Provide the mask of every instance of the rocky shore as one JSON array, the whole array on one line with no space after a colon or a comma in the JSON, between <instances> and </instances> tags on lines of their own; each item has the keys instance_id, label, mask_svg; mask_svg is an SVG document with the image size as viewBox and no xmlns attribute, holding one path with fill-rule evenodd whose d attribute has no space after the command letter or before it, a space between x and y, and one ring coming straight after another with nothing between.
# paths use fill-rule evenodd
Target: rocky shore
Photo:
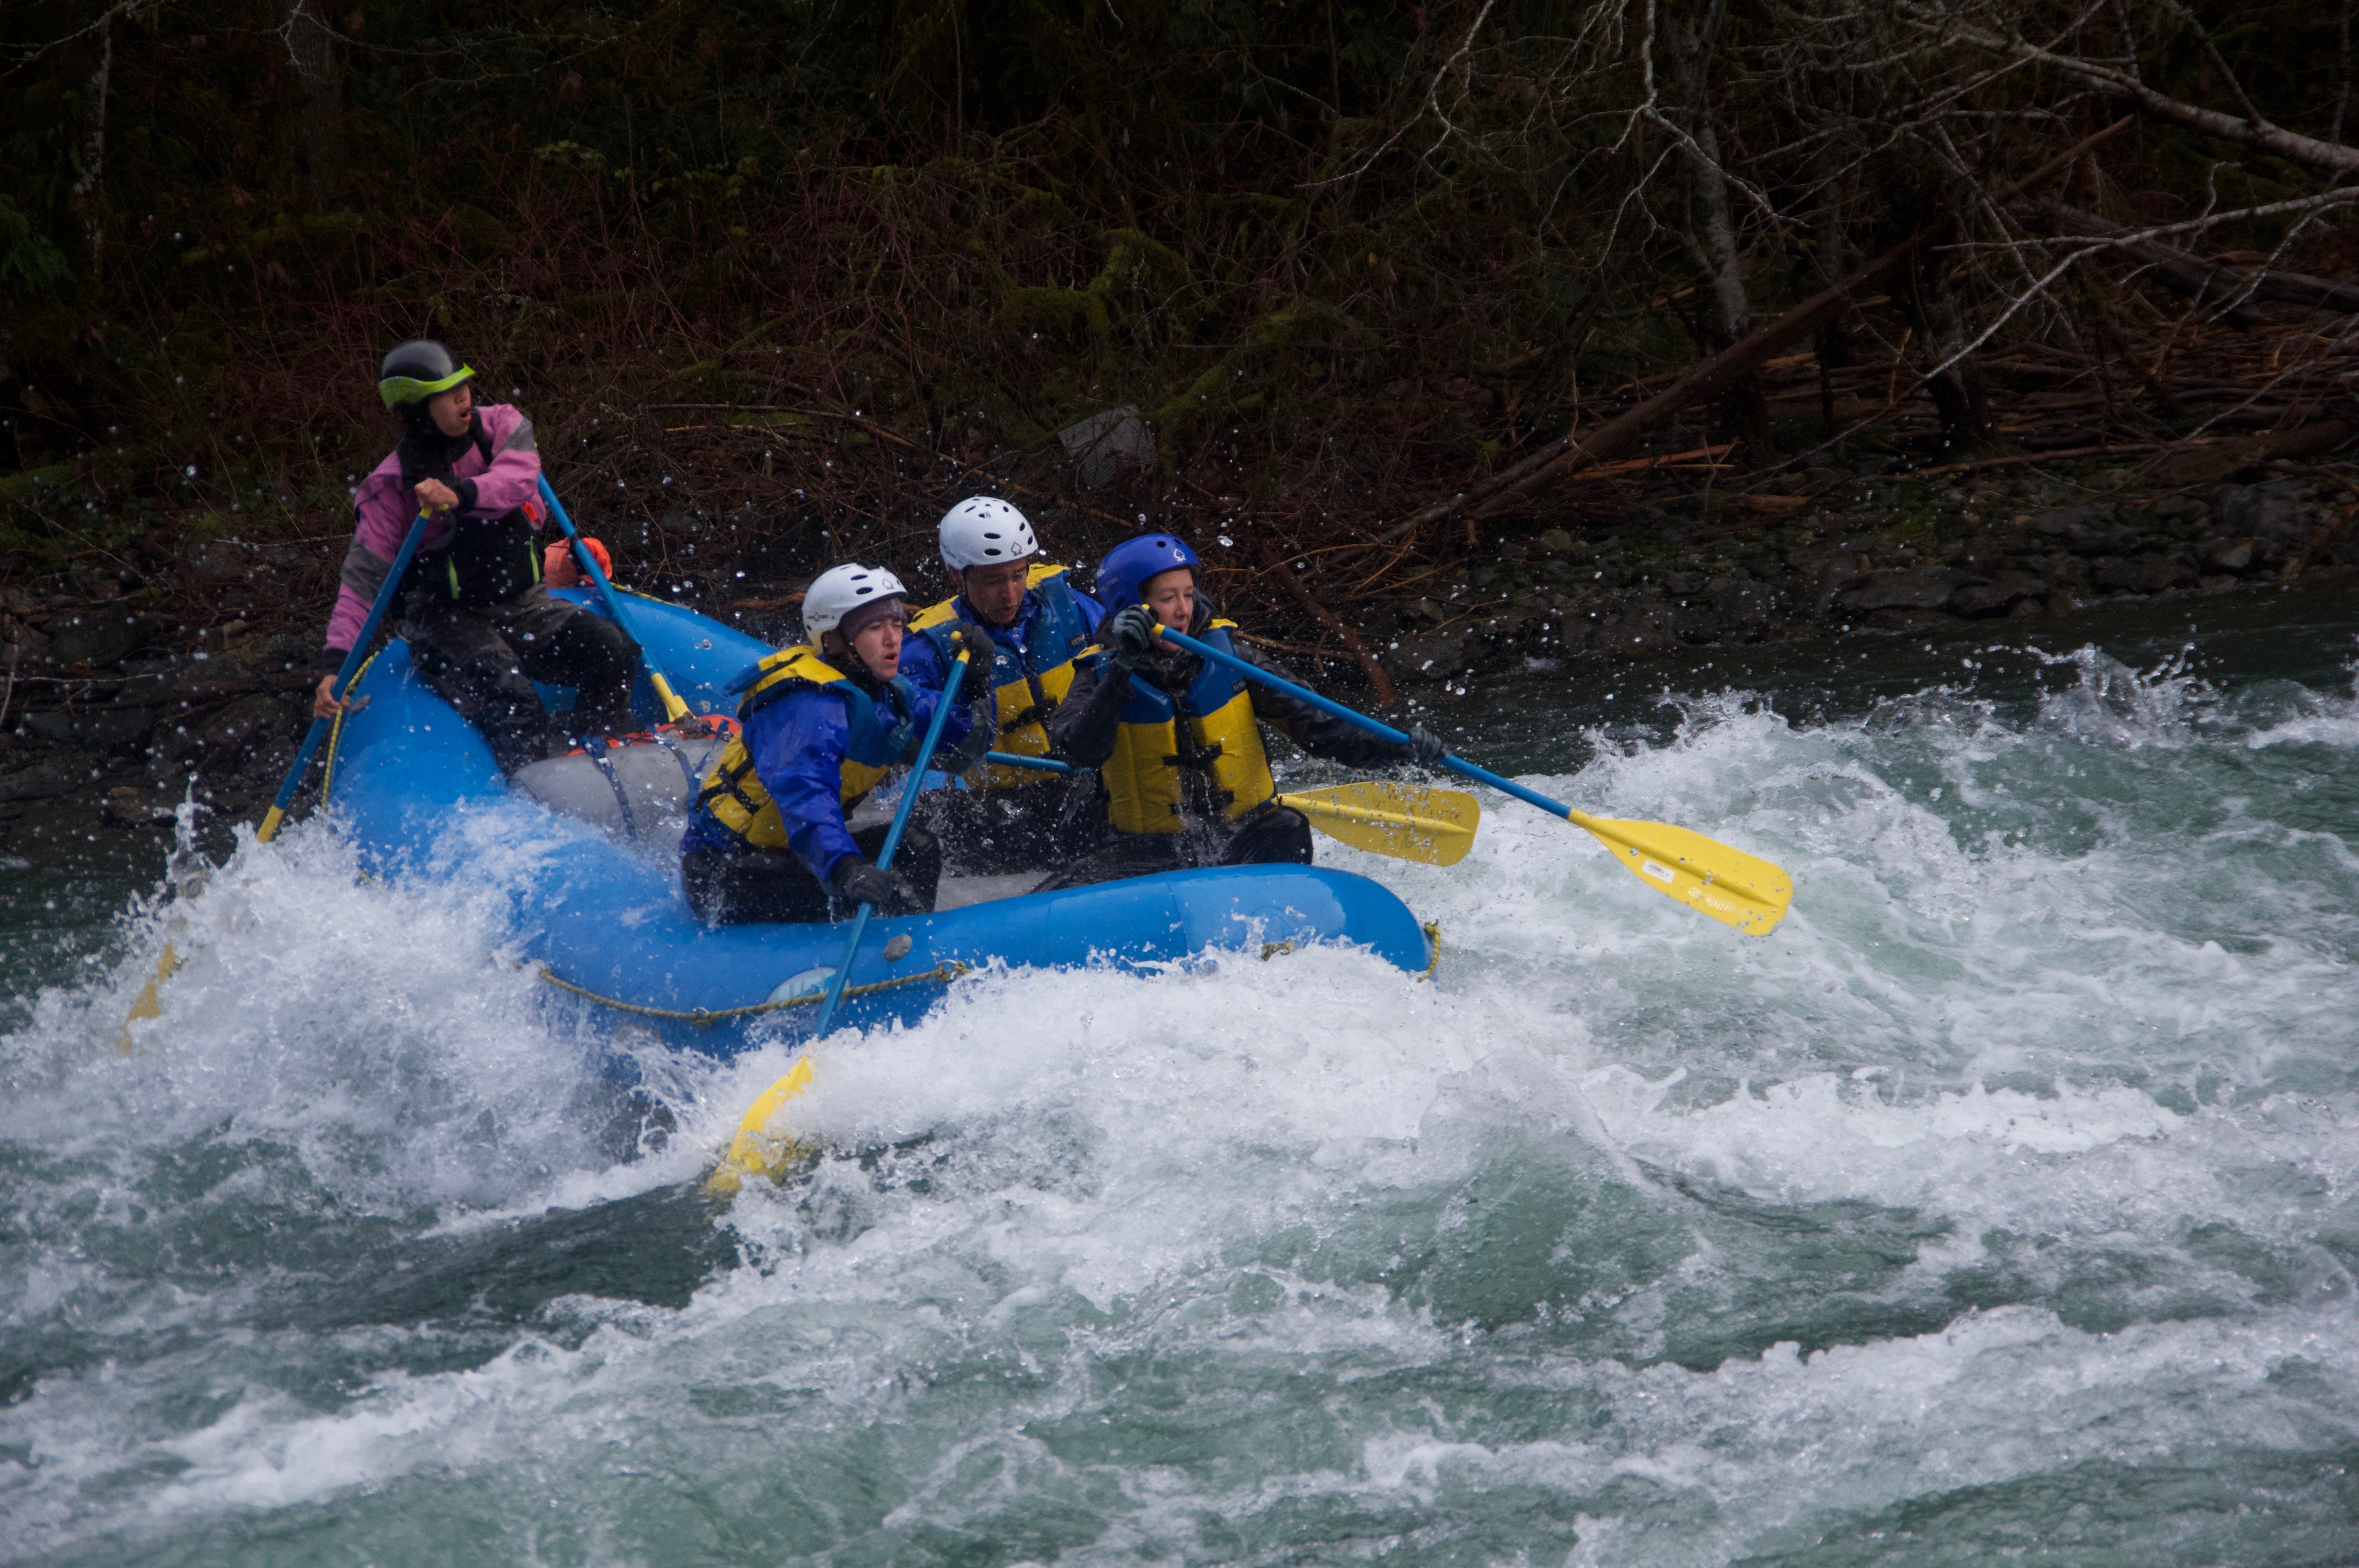
<instances>
[{"instance_id":1,"label":"rocky shore","mask_svg":"<svg viewBox=\"0 0 2359 1568\"><path fill-rule=\"evenodd\" d=\"M2316 466L2248 470L2231 481L2141 492L2126 470L1908 474L1874 462L1842 470L1824 462L1741 492L1674 481L1578 514L1597 522L1501 536L1478 561L1438 578L1427 594L1346 609L1370 649L1401 687L1557 668L1562 680L1679 647L1854 633L1894 633L1998 619L2055 618L2115 596L2226 593L2248 585L2359 573L2359 536L2344 531L2359 503L2359 487ZM216 600L230 619L198 626L157 607L161 595L128 566L114 576L86 568L0 589L0 839L162 827L185 797L226 821L252 818L275 790L307 723L318 628L293 615L273 629L262 606L299 600L324 571L314 551L260 552L212 541L191 569L262 589L249 621L234 590ZM1353 667L1330 657L1330 679ZM770 591L749 579L736 591Z\"/></svg>"},{"instance_id":2,"label":"rocky shore","mask_svg":"<svg viewBox=\"0 0 2359 1568\"><path fill-rule=\"evenodd\" d=\"M1870 465L1844 472L1824 464L1740 493L1701 489L1653 498L1607 530L1549 529L1527 538L1502 538L1494 559L1448 578L1428 596L1389 607L1390 629L1375 614L1363 623L1396 682L1492 676L1532 659L1616 660L1677 646L1762 642L1834 632L1899 633L2004 618L2058 617L2107 598L2212 592L2359 570L2359 541L2344 530L2359 503L2359 487L2314 467L2158 492L2133 493L2122 470L2082 472L2073 483L2023 471L1919 477Z\"/></svg>"}]
</instances>

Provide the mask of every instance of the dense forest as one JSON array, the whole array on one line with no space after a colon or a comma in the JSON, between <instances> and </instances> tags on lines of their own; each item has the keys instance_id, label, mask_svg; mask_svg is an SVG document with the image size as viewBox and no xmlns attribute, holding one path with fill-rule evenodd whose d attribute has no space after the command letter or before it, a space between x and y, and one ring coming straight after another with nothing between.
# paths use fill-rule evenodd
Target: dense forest
<instances>
[{"instance_id":1,"label":"dense forest","mask_svg":"<svg viewBox=\"0 0 2359 1568\"><path fill-rule=\"evenodd\" d=\"M536 418L552 479L644 586L761 611L828 560L860 552L929 577L931 520L962 493L1007 493L1075 560L1141 524L1173 527L1217 558L1216 587L1348 667L1444 579L1647 518L1646 482L1669 485L1697 528L1757 539L1814 495L1810 477L2003 463L2056 447L2183 461L2221 446L2209 478L2341 431L2353 173L2352 5L2016 0L719 0L608 7L576 0L19 0L0 20L0 582L13 627L96 587L197 624L315 622L349 524L347 488L390 444L373 366L397 340L438 335Z\"/></svg>"}]
</instances>

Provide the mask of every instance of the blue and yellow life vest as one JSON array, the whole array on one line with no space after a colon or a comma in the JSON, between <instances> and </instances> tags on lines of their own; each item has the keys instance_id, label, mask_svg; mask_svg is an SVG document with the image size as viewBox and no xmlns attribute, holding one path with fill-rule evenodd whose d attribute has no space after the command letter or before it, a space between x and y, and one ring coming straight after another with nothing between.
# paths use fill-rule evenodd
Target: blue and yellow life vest
<instances>
[{"instance_id":1,"label":"blue and yellow life vest","mask_svg":"<svg viewBox=\"0 0 2359 1568\"><path fill-rule=\"evenodd\" d=\"M841 770L840 801L846 809L873 789L908 749L917 731L914 688L900 676L888 683L889 709L822 659L814 646L799 645L771 654L732 682L727 689L745 692L736 712L740 726L706 777L695 804L742 845L750 849L779 849L790 846L783 816L756 772L743 727L756 712L799 690L825 690L842 697L845 704L849 741Z\"/></svg>"},{"instance_id":2,"label":"blue and yellow life vest","mask_svg":"<svg viewBox=\"0 0 2359 1568\"><path fill-rule=\"evenodd\" d=\"M1108 796L1109 822L1118 832L1174 835L1183 829L1191 773L1202 778L1210 806L1234 821L1269 799L1276 791L1246 682L1227 668L1206 659L1196 677L1177 698L1136 676L1118 721L1113 753L1099 772ZM1215 620L1197 636L1210 646L1231 654L1230 622Z\"/></svg>"},{"instance_id":3,"label":"blue and yellow life vest","mask_svg":"<svg viewBox=\"0 0 2359 1568\"><path fill-rule=\"evenodd\" d=\"M1030 568L1027 587L1040 595L1040 618L1025 654L1015 649L1012 639L995 644L997 651L990 675L995 698L998 730L994 749L1020 755L1047 756L1049 747L1044 722L1071 688L1074 657L1089 638L1061 566L1037 564ZM925 634L937 647L946 668L959 652L951 640L951 628L958 619L956 596L922 611L910 623L910 631ZM992 765L983 769L983 781L992 788L1020 787L1055 781L1057 775L1044 771Z\"/></svg>"}]
</instances>

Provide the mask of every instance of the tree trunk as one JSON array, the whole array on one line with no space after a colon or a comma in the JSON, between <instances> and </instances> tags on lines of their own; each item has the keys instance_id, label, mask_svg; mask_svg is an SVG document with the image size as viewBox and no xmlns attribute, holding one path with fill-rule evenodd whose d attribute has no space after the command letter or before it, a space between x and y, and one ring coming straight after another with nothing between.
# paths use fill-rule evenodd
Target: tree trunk
<instances>
[{"instance_id":1,"label":"tree trunk","mask_svg":"<svg viewBox=\"0 0 2359 1568\"><path fill-rule=\"evenodd\" d=\"M1745 336L1752 325L1752 314L1739 265L1737 234L1711 99L1711 60L1725 10L1725 0L1712 0L1702 14L1671 17L1667 27L1675 90L1682 101L1690 145L1683 149L1685 220L1680 237L1701 277L1700 300L1705 357L1716 355ZM1718 406L1714 422L1717 429L1744 442L1756 463L1771 460L1765 395L1757 376L1747 374L1732 385Z\"/></svg>"},{"instance_id":2,"label":"tree trunk","mask_svg":"<svg viewBox=\"0 0 2359 1568\"><path fill-rule=\"evenodd\" d=\"M106 119L112 60L112 13L100 22L101 57L87 86L86 132L79 154L80 171L71 191L70 205L82 222L85 236L90 284L94 290L100 280L104 229L101 190L104 161Z\"/></svg>"},{"instance_id":3,"label":"tree trunk","mask_svg":"<svg viewBox=\"0 0 2359 1568\"><path fill-rule=\"evenodd\" d=\"M341 194L348 168L343 134L343 64L338 38L321 19L316 8L321 0L285 0L286 19L280 32L303 97L297 157L303 171L305 196L314 207L328 206Z\"/></svg>"}]
</instances>

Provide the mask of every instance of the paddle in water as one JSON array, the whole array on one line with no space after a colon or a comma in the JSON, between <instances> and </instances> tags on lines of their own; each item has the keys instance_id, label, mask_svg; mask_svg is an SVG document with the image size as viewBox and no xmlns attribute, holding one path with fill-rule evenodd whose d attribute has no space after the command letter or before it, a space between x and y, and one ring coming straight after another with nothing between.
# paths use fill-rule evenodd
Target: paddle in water
<instances>
[{"instance_id":1,"label":"paddle in water","mask_svg":"<svg viewBox=\"0 0 2359 1568\"><path fill-rule=\"evenodd\" d=\"M1594 817L1457 757L1444 754L1440 764L1583 827L1610 847L1619 863L1656 891L1751 935L1766 935L1785 914L1791 899L1791 878L1777 866L1688 829L1660 824ZM1158 636L1384 738L1408 744L1405 733L1185 634L1158 625Z\"/></svg>"},{"instance_id":2,"label":"paddle in water","mask_svg":"<svg viewBox=\"0 0 2359 1568\"><path fill-rule=\"evenodd\" d=\"M1467 792L1398 784L1382 781L1363 781L1348 784L1278 795L1275 803L1299 810L1319 829L1351 847L1392 858L1443 866L1456 864L1471 850L1480 821L1480 802ZM992 752L985 760L1003 765L1067 774L1087 771L1046 758Z\"/></svg>"},{"instance_id":3,"label":"paddle in water","mask_svg":"<svg viewBox=\"0 0 2359 1568\"><path fill-rule=\"evenodd\" d=\"M757 1098L739 1124L726 1155L705 1183L706 1191L717 1195L735 1192L746 1174L774 1173L799 1156L801 1145L769 1135L766 1127L774 1112L807 1087L813 1073L807 1050L791 1069ZM962 647L949 669L935 709L903 789L901 799L876 860L878 870L889 870L970 661L969 651ZM850 971L875 905L863 902L855 914L842 959L831 976L809 1039L814 1043L825 1036L842 997Z\"/></svg>"},{"instance_id":4,"label":"paddle in water","mask_svg":"<svg viewBox=\"0 0 2359 1568\"><path fill-rule=\"evenodd\" d=\"M423 511L414 520L380 589L359 633L339 669L332 691L339 702L348 692L416 553L430 518ZM256 829L258 842L272 841L297 794L310 760L332 720L315 717L274 800ZM176 945L168 940L152 974L133 1003L119 1032L115 1047L127 1055L136 1050L130 1024L160 1016L159 986L180 966Z\"/></svg>"},{"instance_id":5,"label":"paddle in water","mask_svg":"<svg viewBox=\"0 0 2359 1568\"><path fill-rule=\"evenodd\" d=\"M397 593L428 525L429 516L422 511L414 520L388 571L357 637L343 660L331 692L334 699L341 702L367 658L373 640ZM270 842L299 789L310 762L332 721L327 717L315 717L274 801L255 833L260 842Z\"/></svg>"}]
</instances>

